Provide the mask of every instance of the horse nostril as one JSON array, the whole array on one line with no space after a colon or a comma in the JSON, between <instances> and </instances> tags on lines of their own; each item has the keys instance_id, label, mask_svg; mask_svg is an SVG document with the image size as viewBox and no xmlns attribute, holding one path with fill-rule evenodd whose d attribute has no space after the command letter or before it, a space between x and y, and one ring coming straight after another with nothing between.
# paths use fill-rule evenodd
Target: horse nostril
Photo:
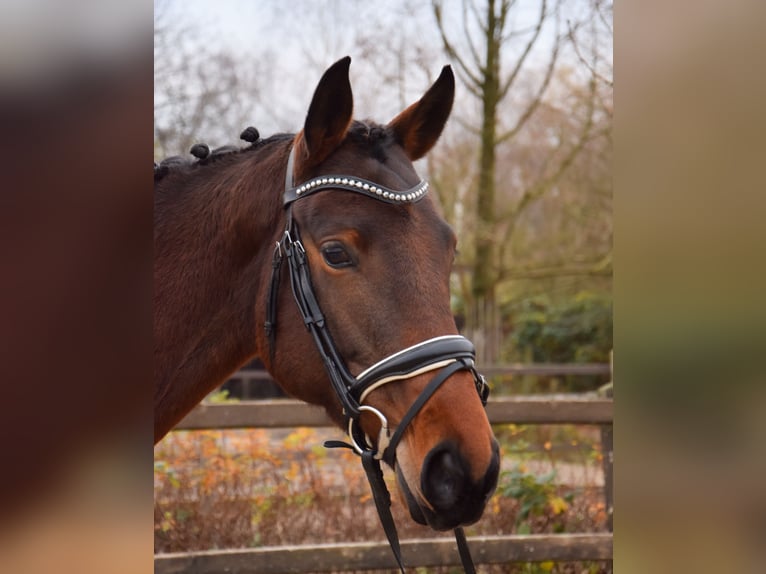
<instances>
[{"instance_id":1,"label":"horse nostril","mask_svg":"<svg viewBox=\"0 0 766 574\"><path fill-rule=\"evenodd\" d=\"M484 472L478 479L472 479L471 467L467 459L463 456L456 443L449 441L442 442L432 449L424 459L421 472L421 491L422 497L419 512L414 513L410 504L410 512L416 520L422 516L433 529L440 530L448 530L460 525L472 524L480 518L487 502L496 486L499 472L499 447L493 439L492 444L492 455Z\"/></svg>"},{"instance_id":2,"label":"horse nostril","mask_svg":"<svg viewBox=\"0 0 766 574\"><path fill-rule=\"evenodd\" d=\"M459 455L455 452L453 447L446 445L431 450L424 463L421 482L424 496L437 510L444 510L452 508L459 503L466 485L466 470Z\"/></svg>"},{"instance_id":3,"label":"horse nostril","mask_svg":"<svg viewBox=\"0 0 766 574\"><path fill-rule=\"evenodd\" d=\"M489 467L486 472L481 490L485 501L491 497L496 488L499 476L500 466L500 458L499 445L497 441L493 439L492 446L492 458Z\"/></svg>"}]
</instances>

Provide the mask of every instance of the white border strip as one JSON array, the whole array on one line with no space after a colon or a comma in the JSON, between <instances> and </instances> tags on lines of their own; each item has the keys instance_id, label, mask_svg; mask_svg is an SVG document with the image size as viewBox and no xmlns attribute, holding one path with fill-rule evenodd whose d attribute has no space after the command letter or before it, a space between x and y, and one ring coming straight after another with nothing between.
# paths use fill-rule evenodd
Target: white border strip
<instances>
[{"instance_id":1,"label":"white border strip","mask_svg":"<svg viewBox=\"0 0 766 574\"><path fill-rule=\"evenodd\" d=\"M390 382L407 379L416 376L435 370L439 369L457 361L457 359L451 358L439 362L430 364L414 371L398 375L392 375L388 377L384 377L368 387L360 396L359 403L363 404L365 399L370 392Z\"/></svg>"},{"instance_id":2,"label":"white border strip","mask_svg":"<svg viewBox=\"0 0 766 574\"><path fill-rule=\"evenodd\" d=\"M450 339L463 339L462 335L446 335L444 336L439 336L422 342L399 351L379 361L356 376L357 381L361 379L366 375L373 370L401 355L405 353L436 341Z\"/></svg>"}]
</instances>

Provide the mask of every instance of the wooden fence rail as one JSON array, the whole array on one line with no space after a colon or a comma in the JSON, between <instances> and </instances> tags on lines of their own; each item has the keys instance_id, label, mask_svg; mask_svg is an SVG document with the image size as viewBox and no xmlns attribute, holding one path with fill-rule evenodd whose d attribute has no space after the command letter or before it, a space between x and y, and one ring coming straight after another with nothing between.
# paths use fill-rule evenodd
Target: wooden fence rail
<instances>
[{"instance_id":1,"label":"wooden fence rail","mask_svg":"<svg viewBox=\"0 0 766 574\"><path fill-rule=\"evenodd\" d=\"M271 547L235 550L224 550L163 554L155 556L155 574L274 574L386 569L397 569L390 548L386 542L355 542L349 543ZM588 533L585 534L481 536L468 538L474 560L478 564L504 564L510 562L610 560L612 556L612 535L608 533ZM460 563L454 540L450 538L402 540L401 546L404 562L410 567L454 566Z\"/></svg>"},{"instance_id":2,"label":"wooden fence rail","mask_svg":"<svg viewBox=\"0 0 766 574\"><path fill-rule=\"evenodd\" d=\"M155 555L155 574L249 574L304 573L397 568L386 542L342 543L162 554ZM608 526L611 531L612 493L611 487L613 402L611 398L596 398L577 395L533 395L490 399L487 408L488 419L494 424L594 424L602 426L606 501L609 514ZM480 536L468 538L476 564L499 564L517 562L613 560L612 532L596 533ZM249 428L318 427L333 426L321 408L290 399L275 399L199 405L176 426L175 430ZM401 545L405 562L410 568L460 565L453 538L402 540ZM577 373L571 370L571 365L542 365L532 373L527 366L502 366L495 375L513 372L527 374L609 374L609 365L584 365ZM245 377L262 378L262 371L239 371Z\"/></svg>"},{"instance_id":3,"label":"wooden fence rail","mask_svg":"<svg viewBox=\"0 0 766 574\"><path fill-rule=\"evenodd\" d=\"M270 400L246 401L218 404L201 404L180 421L174 430L250 428L280 428L301 426L310 427L324 427L333 425L322 408L291 399L274 399ZM542 396L504 397L489 400L487 407L487 414L491 423L496 424L512 423L517 424L606 424L612 422L613 410L613 399L584 398L577 396L560 396L553 398Z\"/></svg>"},{"instance_id":4,"label":"wooden fence rail","mask_svg":"<svg viewBox=\"0 0 766 574\"><path fill-rule=\"evenodd\" d=\"M515 376L552 377L571 375L576 376L599 375L610 375L610 363L508 363L482 366L478 367L479 371L487 377L498 377L502 379ZM284 395L269 373L265 369L248 367L241 369L232 375L229 380L234 386L227 389L241 399L257 399Z\"/></svg>"},{"instance_id":5,"label":"wooden fence rail","mask_svg":"<svg viewBox=\"0 0 766 574\"><path fill-rule=\"evenodd\" d=\"M578 375L610 375L610 363L509 363L480 366L476 368L485 376L508 375L551 376ZM232 378L260 380L274 380L265 369L244 368L233 374Z\"/></svg>"}]
</instances>

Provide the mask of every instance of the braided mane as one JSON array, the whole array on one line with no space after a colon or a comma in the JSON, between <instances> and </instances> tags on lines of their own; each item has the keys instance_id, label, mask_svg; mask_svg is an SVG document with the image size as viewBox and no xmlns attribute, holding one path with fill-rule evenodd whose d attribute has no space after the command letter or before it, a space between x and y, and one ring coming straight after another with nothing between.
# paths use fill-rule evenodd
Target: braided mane
<instances>
[{"instance_id":1,"label":"braided mane","mask_svg":"<svg viewBox=\"0 0 766 574\"><path fill-rule=\"evenodd\" d=\"M164 159L159 163L154 162L154 181L161 179L174 169L209 165L215 163L224 158L228 158L239 154L257 150L274 143L285 141L294 137L292 133L277 133L262 140L256 127L248 126L240 135L240 139L251 144L246 146L228 145L221 146L211 150L209 145L204 143L194 144L189 151L192 158L176 155ZM347 132L350 139L361 146L367 147L371 156L380 161L385 161L387 156L386 149L394 137L386 127L371 121L354 121Z\"/></svg>"},{"instance_id":2,"label":"braided mane","mask_svg":"<svg viewBox=\"0 0 766 574\"><path fill-rule=\"evenodd\" d=\"M275 134L262 140L257 129L251 126L244 129L239 138L251 144L245 146L225 145L211 150L206 143L198 143L192 146L190 150L191 158L176 155L164 159L159 163L154 162L154 181L161 179L171 171L180 168L191 168L213 164L224 158L232 157L242 153L254 151L271 144L294 138L294 134L284 133Z\"/></svg>"}]
</instances>

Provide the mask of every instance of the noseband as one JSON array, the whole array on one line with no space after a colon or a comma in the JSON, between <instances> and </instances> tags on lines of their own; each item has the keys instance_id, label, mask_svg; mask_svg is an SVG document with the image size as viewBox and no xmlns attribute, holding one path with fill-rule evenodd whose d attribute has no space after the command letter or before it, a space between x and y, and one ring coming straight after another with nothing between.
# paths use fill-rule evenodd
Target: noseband
<instances>
[{"instance_id":1,"label":"noseband","mask_svg":"<svg viewBox=\"0 0 766 574\"><path fill-rule=\"evenodd\" d=\"M427 195L428 185L424 180L406 191L396 191L361 178L343 175L325 175L313 178L298 186L294 185L294 162L295 148L291 149L287 165L283 203L286 213L286 228L275 248L272 265L272 273L265 326L273 359L276 333L276 312L282 261L287 260L292 293L307 329L311 334L321 356L334 391L340 401L351 444L327 440L325 447L350 447L360 456L369 480L380 518L400 569L404 572L396 531L390 511L390 498L380 469L380 460L384 460L393 468L396 461L396 449L408 425L438 388L454 373L465 369L471 373L482 404L486 405L489 389L486 379L476 371L474 345L467 339L458 335L438 336L391 354L355 376L349 372L331 337L312 286L306 254L292 210L292 203L322 190L338 190L356 193L391 204L415 203ZM386 416L377 409L363 403L370 393L383 385L431 372L437 372L406 413L391 436ZM370 412L380 420L381 427L377 441L372 441L361 428L360 419L363 412ZM462 562L467 573L474 570L463 531L458 527L455 531Z\"/></svg>"}]
</instances>

